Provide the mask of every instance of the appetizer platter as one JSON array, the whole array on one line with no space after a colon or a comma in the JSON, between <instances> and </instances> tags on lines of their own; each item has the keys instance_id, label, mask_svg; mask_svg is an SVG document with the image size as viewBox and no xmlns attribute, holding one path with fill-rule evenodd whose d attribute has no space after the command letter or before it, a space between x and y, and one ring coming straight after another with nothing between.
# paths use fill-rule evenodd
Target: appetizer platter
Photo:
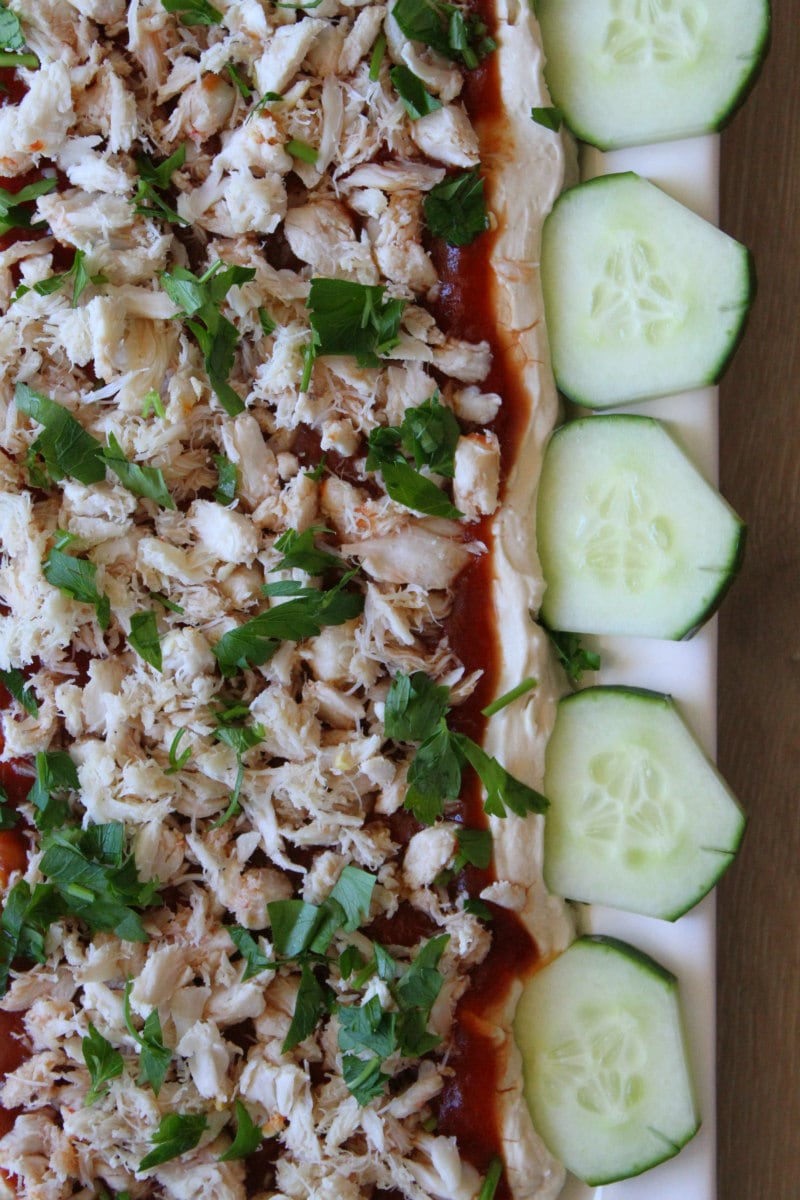
<instances>
[{"instance_id":1,"label":"appetizer platter","mask_svg":"<svg viewBox=\"0 0 800 1200\"><path fill-rule=\"evenodd\" d=\"M716 140L707 136L740 102L765 51L767 4L697 3L539 0L535 15L516 3L175 0L14 0L0 7L0 676L3 686L0 981L4 1041L0 1193L10 1199L497 1200L713 1198L713 885L737 852L745 818L713 766L714 648L712 616L740 563L745 529L714 488L715 384L741 333L753 284L748 252L716 228ZM601 150L576 152L565 122Z\"/></svg>"}]
</instances>

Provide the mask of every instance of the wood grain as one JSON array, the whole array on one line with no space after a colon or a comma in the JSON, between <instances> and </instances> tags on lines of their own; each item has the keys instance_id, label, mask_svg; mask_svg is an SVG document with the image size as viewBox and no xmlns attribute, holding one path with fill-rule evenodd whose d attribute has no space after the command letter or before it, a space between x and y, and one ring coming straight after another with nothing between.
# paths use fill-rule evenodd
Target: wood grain
<instances>
[{"instance_id":1,"label":"wood grain","mask_svg":"<svg viewBox=\"0 0 800 1200\"><path fill-rule=\"evenodd\" d=\"M720 618L719 765L750 814L749 830L741 856L720 887L718 981L719 1200L796 1200L800 1195L800 610L800 136L800 14L795 0L773 0L773 36L770 56L760 82L722 141L722 226L753 250L760 287L746 334L723 383L721 409L721 490L750 525L748 553L742 576L726 600Z\"/></svg>"}]
</instances>

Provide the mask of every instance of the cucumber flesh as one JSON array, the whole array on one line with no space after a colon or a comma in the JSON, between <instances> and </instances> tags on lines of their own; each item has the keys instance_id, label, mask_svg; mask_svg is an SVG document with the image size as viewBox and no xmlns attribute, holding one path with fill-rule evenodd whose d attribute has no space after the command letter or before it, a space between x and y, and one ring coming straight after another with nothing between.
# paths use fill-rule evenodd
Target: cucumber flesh
<instances>
[{"instance_id":1,"label":"cucumber flesh","mask_svg":"<svg viewBox=\"0 0 800 1200\"><path fill-rule=\"evenodd\" d=\"M630 172L599 177L563 192L544 224L542 252L542 279L546 317L554 370L559 387L571 399L589 408L605 408L707 386L719 379L739 339L753 290L750 256L745 247L641 177Z\"/></svg>"},{"instance_id":2,"label":"cucumber flesh","mask_svg":"<svg viewBox=\"0 0 800 1200\"><path fill-rule=\"evenodd\" d=\"M545 454L538 496L537 529L539 553L546 587L541 614L548 627L587 633L680 639L691 635L715 609L737 572L743 551L745 526L716 490L707 483L660 422L647 417L619 414L576 420L555 431Z\"/></svg>"},{"instance_id":3,"label":"cucumber flesh","mask_svg":"<svg viewBox=\"0 0 800 1200\"><path fill-rule=\"evenodd\" d=\"M721 128L737 108L754 79L769 42L770 16L768 0L614 0L538 0L536 9L547 57L545 76L553 99L578 137L604 150L692 136Z\"/></svg>"},{"instance_id":4,"label":"cucumber flesh","mask_svg":"<svg viewBox=\"0 0 800 1200\"><path fill-rule=\"evenodd\" d=\"M700 1126L687 1064L675 977L633 947L607 938L581 938L559 957L532 976L526 984L516 1014L514 1032L524 1063L525 1094L534 1125L551 1151L574 1174L594 1187L636 1175L676 1154Z\"/></svg>"},{"instance_id":5,"label":"cucumber flesh","mask_svg":"<svg viewBox=\"0 0 800 1200\"><path fill-rule=\"evenodd\" d=\"M559 895L671 920L685 913L711 889L734 858L744 831L745 820L740 807L679 716L670 697L641 689L601 686L583 690L561 701L546 753L545 792L550 802L545 821L544 875L548 887Z\"/></svg>"}]
</instances>

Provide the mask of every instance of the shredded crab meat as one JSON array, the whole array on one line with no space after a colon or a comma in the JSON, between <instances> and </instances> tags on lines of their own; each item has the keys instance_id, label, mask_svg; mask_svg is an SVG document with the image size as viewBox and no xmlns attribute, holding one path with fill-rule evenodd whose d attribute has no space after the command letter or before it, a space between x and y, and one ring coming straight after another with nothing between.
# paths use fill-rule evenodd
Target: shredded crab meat
<instances>
[{"instance_id":1,"label":"shredded crab meat","mask_svg":"<svg viewBox=\"0 0 800 1200\"><path fill-rule=\"evenodd\" d=\"M139 877L161 887L162 902L143 911L143 941L64 918L47 931L45 961L12 972L3 1008L20 1014L31 1055L5 1078L1 1103L26 1109L0 1143L0 1195L37 1200L126 1192L135 1200L369 1200L375 1190L398 1190L409 1200L475 1200L482 1180L451 1138L432 1133L436 1100L447 1083L456 1004L490 947L488 930L443 883L459 851L452 820L401 838L392 819L403 810L412 749L387 742L382 721L391 676L422 670L463 701L475 685L449 644L446 623L462 573L487 551L473 523L496 512L501 452L491 429L501 397L482 389L491 367L491 347L449 335L426 307L440 284L424 228L423 197L452 170L478 164L478 139L461 101L462 69L403 36L387 5L326 0L308 10L250 0L216 0L210 24L183 21L157 0L13 0L37 70L22 70L23 94L0 107L0 174L22 183L42 172L55 182L30 210L40 228L0 249L0 669L22 669L39 702L38 716L5 710L3 760L66 751L80 783L68 800L69 820L84 827L120 822ZM376 876L368 922L390 924L401 908L447 940L430 1028L440 1040L419 1059L394 1052L382 1064L387 1086L361 1103L346 1086L334 1015L285 1050L302 977L298 962L276 963L266 906L294 898L322 906L348 865ZM303 566L279 568L286 531L310 531L350 570L364 610L316 633L286 640L233 679L221 678L214 652L222 638L287 602L264 585L322 586ZM463 423L448 489L464 520L428 518L390 497L367 461L367 436L438 394ZM309 371L309 285L315 275L385 289L387 299L405 302L396 340L378 364L320 355ZM143 495L115 473L89 484L70 476L29 487L42 429L14 403L18 383L54 400L104 447L112 443L150 479ZM184 300L162 287L162 273L212 272L217 263L251 272L225 291L217 310L236 335L226 366L227 404ZM241 1161L220 1161L234 1134L234 1101L279 1148L253 1193ZM42 563L66 535L69 553L86 563L109 614L46 579ZM160 1122L171 1113L204 1115L203 1133L178 1157L142 1169ZM124 1065L86 1105L91 1082L83 1047L93 1029L120 1051ZM141 1029L156 1020L170 1055L160 1089L136 1080ZM389 79L392 64L414 72L441 107L414 124ZM255 735L246 746L219 737L219 706L234 697ZM363 994L332 973L342 1004L394 1003L386 983L374 977ZM133 621L145 612L157 623L160 659L156 666L133 646ZM177 154L171 176L142 197L143 155L153 168ZM43 882L35 846L25 869L12 872L5 889ZM371 953L368 933L338 930L334 949ZM237 925L259 951L253 972L231 939ZM399 970L407 969L420 947L389 939ZM235 495L221 496L225 466L235 473ZM498 883L496 902L513 908L518 898ZM58 288L45 284L72 263L75 271ZM154 498L156 476L171 505Z\"/></svg>"}]
</instances>

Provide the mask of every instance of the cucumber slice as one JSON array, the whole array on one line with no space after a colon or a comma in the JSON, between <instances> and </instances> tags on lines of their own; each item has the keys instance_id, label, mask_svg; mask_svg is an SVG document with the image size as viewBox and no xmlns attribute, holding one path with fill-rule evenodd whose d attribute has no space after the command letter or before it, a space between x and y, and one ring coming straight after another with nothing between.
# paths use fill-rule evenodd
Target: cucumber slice
<instances>
[{"instance_id":1,"label":"cucumber slice","mask_svg":"<svg viewBox=\"0 0 800 1200\"><path fill-rule=\"evenodd\" d=\"M549 888L559 895L674 921L709 892L734 858L744 832L745 818L738 804L681 719L669 696L639 689L601 686L574 693L561 701L546 753L545 792L551 802L545 818L544 878Z\"/></svg>"},{"instance_id":2,"label":"cucumber slice","mask_svg":"<svg viewBox=\"0 0 800 1200\"><path fill-rule=\"evenodd\" d=\"M692 136L721 128L740 104L754 80L769 41L770 13L766 0L560 0L537 0L536 9L548 61L544 72L551 95L577 137L605 149Z\"/></svg>"},{"instance_id":3,"label":"cucumber slice","mask_svg":"<svg viewBox=\"0 0 800 1200\"><path fill-rule=\"evenodd\" d=\"M539 554L546 587L541 614L548 627L582 633L611 634L679 639L690 636L715 610L740 567L746 527L720 495L704 479L660 422L643 416L617 415L580 419L558 428L547 446L538 493L537 528Z\"/></svg>"},{"instance_id":4,"label":"cucumber slice","mask_svg":"<svg viewBox=\"0 0 800 1200\"><path fill-rule=\"evenodd\" d=\"M695 1134L700 1124L686 1060L675 977L647 956L614 939L584 937L530 979L525 987L516 1014L514 1032L524 1063L525 1094L534 1125L553 1154L575 1175L594 1186L633 1176L675 1155Z\"/></svg>"},{"instance_id":5,"label":"cucumber slice","mask_svg":"<svg viewBox=\"0 0 800 1200\"><path fill-rule=\"evenodd\" d=\"M592 408L604 408L697 388L718 380L740 336L753 289L750 255L746 248L641 177L629 172L600 177L563 192L544 225L541 267L546 317L555 375L560 389L574 401Z\"/></svg>"}]
</instances>

